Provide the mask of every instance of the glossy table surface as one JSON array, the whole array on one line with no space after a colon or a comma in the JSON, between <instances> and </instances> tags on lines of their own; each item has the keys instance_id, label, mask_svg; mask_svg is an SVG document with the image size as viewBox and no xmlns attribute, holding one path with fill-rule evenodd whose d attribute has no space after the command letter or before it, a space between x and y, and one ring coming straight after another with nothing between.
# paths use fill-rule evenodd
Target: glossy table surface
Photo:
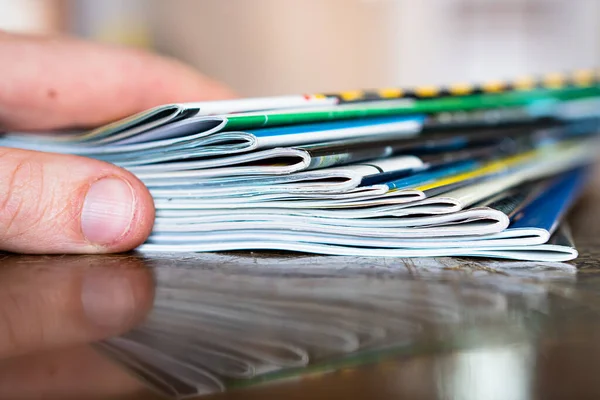
<instances>
[{"instance_id":1,"label":"glossy table surface","mask_svg":"<svg viewBox=\"0 0 600 400\"><path fill-rule=\"evenodd\" d=\"M150 315L148 323L160 324L161 301L169 298L170 289L184 287L195 291L194 301L236 316L238 324L230 329L276 343L290 342L308 350L308 365L285 369L267 384L248 386L243 379L233 380L226 392L207 395L212 399L304 398L433 399L600 399L600 221L600 177L568 216L580 257L572 263L532 263L469 259L379 259L252 253L158 256L140 255L39 257L6 255L1 260L2 266L69 276L84 268L126 268L143 276L151 273L157 284L156 310ZM127 371L90 347L82 346L0 361L0 399L151 399L160 397ZM260 312L246 304L261 304ZM377 351L363 352L376 344Z\"/></svg>"}]
</instances>

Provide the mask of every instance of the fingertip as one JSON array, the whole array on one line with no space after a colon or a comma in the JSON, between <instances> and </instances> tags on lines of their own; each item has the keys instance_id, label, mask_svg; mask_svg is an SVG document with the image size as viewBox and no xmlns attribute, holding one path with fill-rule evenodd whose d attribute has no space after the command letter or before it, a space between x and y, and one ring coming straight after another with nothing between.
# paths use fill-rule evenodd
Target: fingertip
<instances>
[{"instance_id":1,"label":"fingertip","mask_svg":"<svg viewBox=\"0 0 600 400\"><path fill-rule=\"evenodd\" d=\"M156 210L154 206L154 199L146 186L137 178L132 173L127 173L130 178L130 183L135 193L136 199L136 211L133 219L133 223L129 232L127 247L128 251L144 243L152 231Z\"/></svg>"},{"instance_id":2,"label":"fingertip","mask_svg":"<svg viewBox=\"0 0 600 400\"><path fill-rule=\"evenodd\" d=\"M134 216L129 230L124 237L124 242L120 244L125 247L123 251L132 250L145 242L152 231L155 219L155 209L154 200L150 192L142 182L132 174L127 171L128 181L135 193L136 203Z\"/></svg>"},{"instance_id":3,"label":"fingertip","mask_svg":"<svg viewBox=\"0 0 600 400\"><path fill-rule=\"evenodd\" d=\"M151 233L154 221L155 210L152 196L142 182L130 173L123 171L121 175L106 176L92 182L86 193L81 212L81 227L83 235L90 244L98 247L100 253L111 253L129 251L142 244Z\"/></svg>"}]
</instances>

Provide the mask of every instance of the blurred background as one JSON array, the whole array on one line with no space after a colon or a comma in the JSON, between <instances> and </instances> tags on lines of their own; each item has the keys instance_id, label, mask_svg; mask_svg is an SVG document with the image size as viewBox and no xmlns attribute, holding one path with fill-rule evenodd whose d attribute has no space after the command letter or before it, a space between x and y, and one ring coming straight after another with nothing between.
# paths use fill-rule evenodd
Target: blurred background
<instances>
[{"instance_id":1,"label":"blurred background","mask_svg":"<svg viewBox=\"0 0 600 400\"><path fill-rule=\"evenodd\" d=\"M67 33L95 40L144 47L182 59L247 96L343 90L361 88L474 81L600 66L600 0L257 0L0 0L0 29L41 33Z\"/></svg>"}]
</instances>

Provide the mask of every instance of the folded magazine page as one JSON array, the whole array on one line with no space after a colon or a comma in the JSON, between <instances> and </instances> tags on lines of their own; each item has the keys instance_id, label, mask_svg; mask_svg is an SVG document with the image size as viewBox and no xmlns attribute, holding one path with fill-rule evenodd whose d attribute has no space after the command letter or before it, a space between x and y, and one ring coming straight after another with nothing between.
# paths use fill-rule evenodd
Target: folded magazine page
<instances>
[{"instance_id":1,"label":"folded magazine page","mask_svg":"<svg viewBox=\"0 0 600 400\"><path fill-rule=\"evenodd\" d=\"M138 172L190 170L236 166L242 164L247 168L254 168L275 174L297 172L302 170L323 168L406 154L422 154L463 149L472 146L481 146L499 144L512 138L516 138L530 134L533 127L528 125L501 129L493 129L462 132L451 136L446 133L430 134L424 137L393 139L388 138L375 140L370 137L366 138L337 140L315 144L287 147L281 147L230 156L203 158L195 158L195 150L154 154L149 156L118 160L114 163ZM540 123L536 125L540 132L543 128L558 127L558 124Z\"/></svg>"},{"instance_id":2,"label":"folded magazine page","mask_svg":"<svg viewBox=\"0 0 600 400\"><path fill-rule=\"evenodd\" d=\"M514 185L511 180L531 179L549 172L553 169L560 171L579 164L588 162L596 156L597 140L593 139L579 143L552 143L541 148L490 161L486 159L463 161L386 182L389 177L385 172L368 176L371 184L367 186L360 186L364 178L358 175L358 179L342 179L331 184L326 181L302 182L310 176L303 173L289 175L290 184L270 185L272 177L246 179L242 182L230 183L224 186L195 183L188 185L178 185L176 180L173 187L159 185L155 188L152 181L145 181L155 197L156 207L160 209L186 209L256 207L276 207L283 206L304 208L325 207L338 208L374 204L396 204L400 202L409 202L427 197L434 201L440 197L431 197L466 185L465 192L472 193L469 185L481 180L505 173L504 185ZM486 185L486 190L502 190L503 186L494 186ZM334 192L330 186L337 186L346 190ZM264 195L280 193L280 196L265 198ZM361 170L375 172L375 168L367 167ZM354 167L343 167L342 171L352 171ZM322 194L331 192L332 197L325 198ZM381 177L382 182L373 184L377 177ZM290 202L282 201L286 196ZM333 170L340 173L340 167ZM403 194L409 194L408 198L404 198ZM301 193L303 197L295 197ZM307 199L312 194L312 199Z\"/></svg>"},{"instance_id":3,"label":"folded magazine page","mask_svg":"<svg viewBox=\"0 0 600 400\"><path fill-rule=\"evenodd\" d=\"M254 237L269 240L285 239L290 240L296 239L304 242L321 240L333 244L342 244L345 238L359 247L362 239L366 245L427 248L438 247L498 246L521 244L542 244L548 241L556 226L582 189L586 175L585 170L576 170L559 176L525 184L483 201L476 207L462 211L439 215L396 218L373 218L372 214L365 218L351 214L313 213L300 210L253 210L249 212L238 210L219 215L216 210L195 216L159 218L152 241L158 243L181 242L181 235L186 235L188 243L195 240L201 242L234 240L233 237ZM440 234L432 238L420 239L413 238L392 240L387 243L383 237L386 228L399 228L405 227L421 228L417 232L422 235L429 228L440 228ZM348 228L335 234L300 233L301 227L313 225L339 226ZM475 229L477 234L454 237L444 236L444 225ZM294 233L273 229L257 229L270 221L276 223L283 222L294 228ZM379 227L377 239L367 239L368 234L352 234L352 228ZM240 221L240 229L217 232L220 222ZM481 235L481 230L486 226L499 226L503 229L496 234ZM212 230L198 235L193 233L207 224L214 224ZM243 229L244 224L252 225L256 230ZM394 229L392 233L401 233L399 229ZM509 221L511 225L505 230Z\"/></svg>"},{"instance_id":4,"label":"folded magazine page","mask_svg":"<svg viewBox=\"0 0 600 400\"><path fill-rule=\"evenodd\" d=\"M107 142L116 142L126 137L134 137L137 133L151 130L195 117L228 115L229 130L233 130L240 126L252 127L279 124L292 124L304 122L314 122L345 118L354 118L370 114L378 116L396 112L405 114L434 113L461 110L472 110L529 105L541 99L546 103L550 100L574 100L597 95L597 77L593 74L585 81L578 79L575 73L563 76L563 82L549 83L541 77L526 86L521 86L519 80L504 82L494 81L492 85L488 84L463 86L460 91L452 91L452 84L448 87L426 87L410 89L403 88L354 91L349 97L348 92L325 94L234 100L211 102L163 105L94 130L74 135L65 136L63 140L73 142L92 142L108 138ZM340 106L341 114L327 115L315 110L331 108L333 106ZM265 110L273 110L278 117L276 121L267 121ZM297 109L306 111L297 115ZM156 140L156 136L148 139Z\"/></svg>"},{"instance_id":5,"label":"folded magazine page","mask_svg":"<svg viewBox=\"0 0 600 400\"><path fill-rule=\"evenodd\" d=\"M29 141L24 140L22 132L18 136L10 135L0 143L4 145L24 141L23 145L40 146L48 150L90 155L137 151L152 148L168 147L173 149L191 140L215 136L214 142L226 143L240 133L240 140L256 137L274 138L268 142L277 143L286 134L278 134L277 130L262 130L246 135L240 129L253 129L332 121L340 120L355 121L366 118L399 118L401 123L403 115L409 115L406 129L418 131L418 120L423 121L423 115L459 110L463 111L520 106L530 106L532 114L553 115L559 118L564 116L561 106L570 101L586 99L595 100L600 91L595 81L583 86L574 85L556 89L541 89L498 91L494 93L451 96L440 96L430 99L390 99L375 101L339 102L335 105L302 109L279 109L256 112L250 111L196 118L185 115L183 120L170 119L165 124L155 121L160 112L151 110L126 120L109 129L103 128L81 134L50 136L32 135ZM300 136L303 143L310 143L308 132L301 132L291 129L288 136ZM198 123L178 130L180 124L190 120ZM120 139L136 137L120 146ZM249 148L256 149L256 143L250 143ZM351 131L350 135L360 135L355 131ZM191 109L200 109L196 103ZM218 135L222 132L230 132L224 135ZM208 107L215 107L210 102Z\"/></svg>"},{"instance_id":6,"label":"folded magazine page","mask_svg":"<svg viewBox=\"0 0 600 400\"><path fill-rule=\"evenodd\" d=\"M376 142L368 142L363 139L341 140L297 147L281 147L239 155L187 161L188 156L194 158L192 153L184 155L179 153L169 155L179 157L180 161L166 162L167 153L161 156L159 163L153 157L116 163L138 174L165 173L169 172L198 170L197 178L209 178L213 176L242 175L278 175L307 170L312 170L404 155L419 156L428 167L439 165L462 159L480 157L486 154L505 152L517 146L531 146L543 140L564 138L580 135L581 129L589 125L588 121L557 124L540 124L499 129L468 131L455 135L444 133L411 139L380 140ZM187 176L193 176L188 171Z\"/></svg>"},{"instance_id":7,"label":"folded magazine page","mask_svg":"<svg viewBox=\"0 0 600 400\"><path fill-rule=\"evenodd\" d=\"M201 230L207 221L192 218L176 220L157 227L157 234L149 240L162 244L162 251L190 251L193 246L201 250L212 245L228 250L243 248L279 249L341 255L346 254L409 257L446 254L460 256L483 255L496 258L539 259L545 261L566 261L576 257L576 251L570 246L565 247L552 243L547 243L566 212L582 190L587 174L586 170L573 170L550 181L544 181L518 189L503 198L494 200L486 208L475 208L438 217L385 220L377 223L380 228L376 230L367 229L373 221L340 221L332 218L328 221L323 218L311 226L308 218L300 217L294 226L294 218L276 218L276 222L269 224L268 216L244 216L242 221L233 229L217 222L210 223L213 228L199 234L185 233ZM183 242L190 248L179 248L168 244L182 242L181 236L187 236ZM389 223L393 223L393 229L386 235L386 227L390 227ZM334 229L338 223L344 226L343 231ZM247 225L254 226L255 230L243 229ZM152 244L146 244L148 249L153 250ZM413 228L408 231L405 226Z\"/></svg>"}]
</instances>

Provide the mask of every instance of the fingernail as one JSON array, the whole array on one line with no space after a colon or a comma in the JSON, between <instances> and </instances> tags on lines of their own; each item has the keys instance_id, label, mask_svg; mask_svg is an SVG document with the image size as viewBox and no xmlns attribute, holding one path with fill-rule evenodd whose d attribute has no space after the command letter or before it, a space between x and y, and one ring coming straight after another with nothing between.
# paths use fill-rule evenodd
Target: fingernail
<instances>
[{"instance_id":1,"label":"fingernail","mask_svg":"<svg viewBox=\"0 0 600 400\"><path fill-rule=\"evenodd\" d=\"M115 178L105 178L94 183L90 188L86 196L83 206L81 217L81 223L82 231L87 240L95 244L104 245L112 244L120 238L128 231L134 215L134 205L135 199L132 187L126 181Z\"/></svg>"},{"instance_id":2,"label":"fingernail","mask_svg":"<svg viewBox=\"0 0 600 400\"><path fill-rule=\"evenodd\" d=\"M136 309L136 304L132 286L128 280L120 276L113 276L103 273L88 273L84 278L82 285L82 302L84 311L89 321L97 327L117 331L124 329L130 326L134 320Z\"/></svg>"}]
</instances>

